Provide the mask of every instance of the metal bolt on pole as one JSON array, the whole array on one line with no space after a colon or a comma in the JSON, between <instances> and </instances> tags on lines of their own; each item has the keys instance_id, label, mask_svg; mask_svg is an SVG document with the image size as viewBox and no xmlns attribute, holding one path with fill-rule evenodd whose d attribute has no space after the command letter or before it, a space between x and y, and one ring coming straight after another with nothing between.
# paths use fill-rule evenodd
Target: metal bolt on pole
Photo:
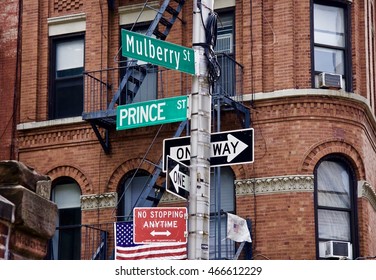
<instances>
[{"instance_id":1,"label":"metal bolt on pole","mask_svg":"<svg viewBox=\"0 0 376 280\"><path fill-rule=\"evenodd\" d=\"M190 159L190 177L189 216L188 221L189 225L188 246L188 259L194 260L201 259L209 259L209 229L210 207L210 146L211 124L211 102L210 87L208 79L208 67L206 58L204 54L204 48L206 40L205 35L205 24L209 14L213 9L213 0L193 0L193 45L196 55L197 70L192 83L191 106L191 141L190 146L191 150Z\"/></svg>"}]
</instances>

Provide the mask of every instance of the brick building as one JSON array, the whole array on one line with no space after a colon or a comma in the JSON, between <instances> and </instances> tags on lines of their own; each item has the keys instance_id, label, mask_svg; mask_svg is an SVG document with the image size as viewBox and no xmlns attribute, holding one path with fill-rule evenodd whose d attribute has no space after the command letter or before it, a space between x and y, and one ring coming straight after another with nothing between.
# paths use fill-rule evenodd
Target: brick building
<instances>
[{"instance_id":1,"label":"brick building","mask_svg":"<svg viewBox=\"0 0 376 280\"><path fill-rule=\"evenodd\" d=\"M0 30L0 73L0 94L3 106L0 110L0 119L2 120L0 124L0 160L10 159L10 158L14 159L16 155L15 145L14 141L17 122L17 102L14 101L18 99L19 93L19 80L17 79L20 65L19 61L20 55L17 46L18 38L20 33L19 31L21 19L19 9L20 7L18 1L14 0L7 0L0 3L0 21L1 25Z\"/></svg>"},{"instance_id":2,"label":"brick building","mask_svg":"<svg viewBox=\"0 0 376 280\"><path fill-rule=\"evenodd\" d=\"M254 162L212 168L211 193L210 258L233 258L237 245L225 238L225 212L234 213L252 222L252 259L315 259L335 257L362 258L376 255L376 146L375 91L376 43L373 32L375 25L375 6L373 0L357 1L335 0L331 1L305 0L224 1L216 0L214 4L218 17L217 52L223 75L213 86L213 132L254 128ZM105 257L110 258L113 251L113 222L126 219L134 206L181 206L187 203L162 189L166 174L159 172L164 139L189 134L189 125L174 123L116 131L116 106L130 103L190 94L191 75L143 63L134 63L121 56L121 29L129 29L192 48L192 1L141 1L122 0L104 1L63 0L45 1L22 1L22 61L19 111L20 117L17 127L18 159L52 179L52 199L59 207L58 229L50 245L50 257L56 259L80 259ZM167 21L159 18L158 9Z\"/></svg>"}]
</instances>

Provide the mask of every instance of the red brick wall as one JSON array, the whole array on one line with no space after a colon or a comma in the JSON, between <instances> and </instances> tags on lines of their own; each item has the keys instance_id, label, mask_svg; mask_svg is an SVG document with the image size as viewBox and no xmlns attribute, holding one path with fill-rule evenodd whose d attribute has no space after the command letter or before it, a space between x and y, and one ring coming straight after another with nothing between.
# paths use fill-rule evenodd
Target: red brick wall
<instances>
[{"instance_id":1,"label":"red brick wall","mask_svg":"<svg viewBox=\"0 0 376 280\"><path fill-rule=\"evenodd\" d=\"M17 114L14 110L14 97L18 90L16 83L17 46L18 28L18 1L12 0L6 0L0 2L0 74L0 94L1 98L0 121L0 160L14 159L14 153L12 156L12 139L12 132L14 128L14 120L17 116Z\"/></svg>"}]
</instances>

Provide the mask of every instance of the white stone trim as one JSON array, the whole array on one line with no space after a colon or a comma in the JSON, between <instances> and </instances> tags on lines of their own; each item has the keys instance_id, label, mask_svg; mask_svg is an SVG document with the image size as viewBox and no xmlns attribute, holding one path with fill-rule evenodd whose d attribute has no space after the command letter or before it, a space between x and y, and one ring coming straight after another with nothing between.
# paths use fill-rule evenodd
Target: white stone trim
<instances>
[{"instance_id":1,"label":"white stone trim","mask_svg":"<svg viewBox=\"0 0 376 280\"><path fill-rule=\"evenodd\" d=\"M59 17L49 18L47 19L48 27L48 34L49 36L53 36L73 33L86 31L86 14L84 13L80 13L78 14L68 15Z\"/></svg>"},{"instance_id":2,"label":"white stone trim","mask_svg":"<svg viewBox=\"0 0 376 280\"><path fill-rule=\"evenodd\" d=\"M314 184L313 175L289 175L285 176L281 176L249 179L235 180L236 196L253 195L274 194L278 193L299 192L313 192L314 188Z\"/></svg>"},{"instance_id":3,"label":"white stone trim","mask_svg":"<svg viewBox=\"0 0 376 280\"><path fill-rule=\"evenodd\" d=\"M233 7L235 6L235 2L237 1L233 0L215 0L214 3L214 9L217 10L215 9L220 9L229 7Z\"/></svg>"},{"instance_id":4,"label":"white stone trim","mask_svg":"<svg viewBox=\"0 0 376 280\"><path fill-rule=\"evenodd\" d=\"M83 121L82 116L77 116L79 117L74 117L58 119L45 121L35 122L22 123L17 125L17 130L24 130L41 128L59 125L75 124L79 123L83 123L86 121Z\"/></svg>"},{"instance_id":5,"label":"white stone trim","mask_svg":"<svg viewBox=\"0 0 376 280\"><path fill-rule=\"evenodd\" d=\"M97 194L87 195L81 195L80 199L81 205L81 210L92 210L104 208L112 208L116 207L118 198L118 196L116 192L112 192L108 193Z\"/></svg>"},{"instance_id":6,"label":"white stone trim","mask_svg":"<svg viewBox=\"0 0 376 280\"><path fill-rule=\"evenodd\" d=\"M157 1L149 1L147 6L144 9L144 4L139 4L123 6L119 7L118 12L119 10L119 24L121 25L134 24L135 22L139 23L146 22L154 20L155 17L159 8L159 2Z\"/></svg>"},{"instance_id":7,"label":"white stone trim","mask_svg":"<svg viewBox=\"0 0 376 280\"><path fill-rule=\"evenodd\" d=\"M376 192L371 186L368 182L364 181L359 181L358 184L358 197L360 198L362 197L367 199L370 203L374 210L376 211Z\"/></svg>"}]
</instances>

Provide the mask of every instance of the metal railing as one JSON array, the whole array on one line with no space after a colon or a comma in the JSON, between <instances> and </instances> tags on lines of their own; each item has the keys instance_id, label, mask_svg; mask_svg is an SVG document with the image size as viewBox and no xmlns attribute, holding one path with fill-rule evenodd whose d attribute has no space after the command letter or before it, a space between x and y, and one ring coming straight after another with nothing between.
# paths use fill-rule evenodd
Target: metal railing
<instances>
[{"instance_id":1,"label":"metal railing","mask_svg":"<svg viewBox=\"0 0 376 280\"><path fill-rule=\"evenodd\" d=\"M130 103L169 97L189 94L191 92L192 76L176 71L166 69L148 64L138 65L136 67L144 67L147 74L135 96L132 94L134 86L130 80L123 91L124 93L119 99L117 103L122 105ZM120 83L120 77L127 71L133 71L132 67L120 67L93 71L84 72L84 112L87 113L107 110L113 98Z\"/></svg>"},{"instance_id":2,"label":"metal railing","mask_svg":"<svg viewBox=\"0 0 376 280\"><path fill-rule=\"evenodd\" d=\"M242 101L243 89L243 66L236 61L232 56L226 53L217 53L217 59L221 69L221 75L217 82L215 83L214 88L214 95L224 96L233 98L238 101Z\"/></svg>"},{"instance_id":3,"label":"metal railing","mask_svg":"<svg viewBox=\"0 0 376 280\"><path fill-rule=\"evenodd\" d=\"M109 230L113 230L113 224L94 225L81 225L61 226L56 228L55 235L50 241L47 259L58 260L102 260L106 260L108 257L108 250Z\"/></svg>"},{"instance_id":4,"label":"metal railing","mask_svg":"<svg viewBox=\"0 0 376 280\"><path fill-rule=\"evenodd\" d=\"M143 64L136 67L142 67L146 70L147 74L135 97L126 98L122 97L117 104L124 104L181 95L191 94L192 76L188 74L148 64ZM100 70L84 72L84 112L87 113L101 111L106 111L120 83L122 75L127 71L133 71L131 67L127 66L125 67L112 68ZM242 101L243 87L243 66L237 62L229 55L225 53L218 53L217 58L221 68L221 76L214 86L214 95L220 95L229 97L240 102ZM126 92L132 91L132 86L129 82L123 91Z\"/></svg>"}]
</instances>

